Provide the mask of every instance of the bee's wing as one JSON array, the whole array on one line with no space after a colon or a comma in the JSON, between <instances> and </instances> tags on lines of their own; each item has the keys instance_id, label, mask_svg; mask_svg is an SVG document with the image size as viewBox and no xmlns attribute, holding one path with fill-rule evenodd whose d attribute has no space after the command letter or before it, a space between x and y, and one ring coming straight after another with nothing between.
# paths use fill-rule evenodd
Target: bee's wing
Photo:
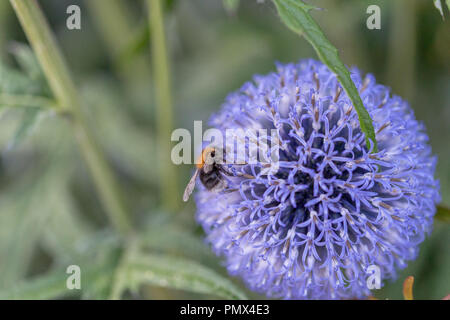
<instances>
[{"instance_id":1,"label":"bee's wing","mask_svg":"<svg viewBox=\"0 0 450 320\"><path fill-rule=\"evenodd\" d=\"M183 201L187 202L194 189L196 181L196 179L199 173L199 169L197 169L191 178L184 191L183 197Z\"/></svg>"}]
</instances>

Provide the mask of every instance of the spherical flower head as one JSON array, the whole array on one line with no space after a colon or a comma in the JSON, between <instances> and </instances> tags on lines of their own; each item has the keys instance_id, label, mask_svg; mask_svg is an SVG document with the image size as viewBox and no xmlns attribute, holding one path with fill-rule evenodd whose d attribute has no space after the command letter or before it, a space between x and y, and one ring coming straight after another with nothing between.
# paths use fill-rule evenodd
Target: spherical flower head
<instances>
[{"instance_id":1,"label":"spherical flower head","mask_svg":"<svg viewBox=\"0 0 450 320\"><path fill-rule=\"evenodd\" d=\"M219 192L210 191L200 184L196 198L198 209L196 218L206 232L208 241L216 253L224 257L229 274L240 276L250 289L274 297L289 299L331 299L362 298L369 295L368 278L378 271L382 281L396 277L396 271L406 267L407 262L416 258L420 244L431 230L436 204L439 200L439 183L433 177L436 159L432 154L423 125L416 120L408 103L397 96L391 96L389 88L376 83L372 74L362 78L358 70L352 70L351 76L373 121L379 152L372 152L373 145L366 145L365 137L360 128L357 114L350 100L332 72L323 64L314 60L303 60L297 64L277 65L277 72L262 76L257 76L228 97L220 112L211 118L210 125L224 132L228 129L238 129L224 144L225 160L238 158L229 139L234 138L248 150L252 148L252 138L242 136L242 131L249 129L274 129L275 133L260 137L279 145L278 154L279 160L277 170L266 170L272 165L262 162L224 165L233 175L223 175L228 187Z\"/></svg>"}]
</instances>

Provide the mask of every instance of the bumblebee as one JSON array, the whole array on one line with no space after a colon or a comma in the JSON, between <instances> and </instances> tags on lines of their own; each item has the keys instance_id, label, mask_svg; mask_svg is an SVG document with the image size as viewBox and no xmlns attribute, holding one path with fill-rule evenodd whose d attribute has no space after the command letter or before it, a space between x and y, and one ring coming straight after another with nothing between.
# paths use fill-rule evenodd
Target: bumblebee
<instances>
[{"instance_id":1,"label":"bumblebee","mask_svg":"<svg viewBox=\"0 0 450 320\"><path fill-rule=\"evenodd\" d=\"M186 187L183 196L183 200L187 202L194 189L196 180L198 175L201 182L207 190L217 192L224 190L227 186L227 182L224 178L223 174L224 175L232 176L232 174L225 169L218 161L219 150L213 147L207 147L202 150L201 156L200 154L199 159L196 165L197 168Z\"/></svg>"}]
</instances>

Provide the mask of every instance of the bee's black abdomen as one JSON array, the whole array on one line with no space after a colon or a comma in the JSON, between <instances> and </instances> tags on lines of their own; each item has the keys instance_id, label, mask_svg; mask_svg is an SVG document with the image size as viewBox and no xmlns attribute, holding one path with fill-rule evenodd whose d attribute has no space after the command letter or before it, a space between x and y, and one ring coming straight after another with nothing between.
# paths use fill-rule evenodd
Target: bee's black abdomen
<instances>
[{"instance_id":1,"label":"bee's black abdomen","mask_svg":"<svg viewBox=\"0 0 450 320\"><path fill-rule=\"evenodd\" d=\"M201 172L200 170L200 177L199 175L200 180L205 187L209 190L213 189L216 186L221 182L222 177L220 172L215 166L211 172L206 173L202 170Z\"/></svg>"}]
</instances>

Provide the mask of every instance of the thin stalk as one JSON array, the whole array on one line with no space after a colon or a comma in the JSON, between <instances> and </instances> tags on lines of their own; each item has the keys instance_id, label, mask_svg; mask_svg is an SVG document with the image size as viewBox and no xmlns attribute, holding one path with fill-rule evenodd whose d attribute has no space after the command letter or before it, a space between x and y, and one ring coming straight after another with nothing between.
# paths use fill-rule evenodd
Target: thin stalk
<instances>
[{"instance_id":1,"label":"thin stalk","mask_svg":"<svg viewBox=\"0 0 450 320\"><path fill-rule=\"evenodd\" d=\"M150 43L151 43L155 90L158 140L159 152L159 161L161 177L160 176L163 207L172 211L176 209L177 203L174 199L178 191L177 188L175 168L170 159L170 144L171 132L173 127L172 120L173 119L170 72L168 57L167 53L162 4L162 0L148 0L150 31Z\"/></svg>"},{"instance_id":2,"label":"thin stalk","mask_svg":"<svg viewBox=\"0 0 450 320\"><path fill-rule=\"evenodd\" d=\"M81 151L93 177L98 192L102 203L114 227L123 235L128 234L132 229L124 204L120 195L117 183L109 166L93 138L86 120L83 115L81 102L67 66L46 20L36 0L10 0L25 33L41 65L50 87L61 108L72 115L72 122L75 135Z\"/></svg>"}]
</instances>

